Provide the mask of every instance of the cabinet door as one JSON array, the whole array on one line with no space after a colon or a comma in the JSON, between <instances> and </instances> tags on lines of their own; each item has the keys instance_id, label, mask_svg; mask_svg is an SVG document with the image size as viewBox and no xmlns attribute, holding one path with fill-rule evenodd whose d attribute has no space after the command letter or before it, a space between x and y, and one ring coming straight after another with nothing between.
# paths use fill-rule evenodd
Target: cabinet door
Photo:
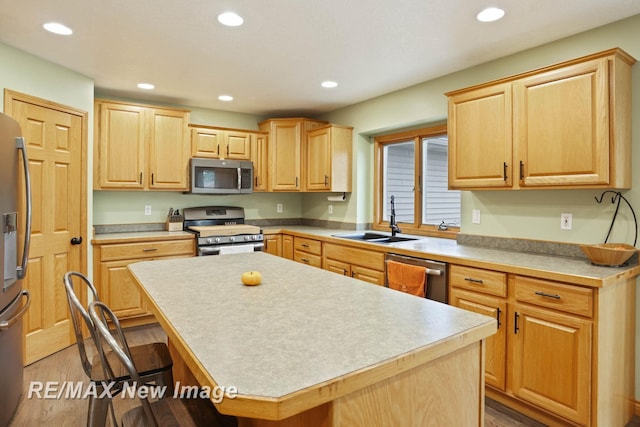
<instances>
[{"instance_id":1,"label":"cabinet door","mask_svg":"<svg viewBox=\"0 0 640 427\"><path fill-rule=\"evenodd\" d=\"M98 152L98 166L96 184L96 189L142 189L146 185L144 181L145 159L145 109L138 106L98 102L95 109L100 113L97 135L99 145Z\"/></svg>"},{"instance_id":2,"label":"cabinet door","mask_svg":"<svg viewBox=\"0 0 640 427\"><path fill-rule=\"evenodd\" d=\"M267 174L268 170L268 138L267 134L254 134L252 142L252 153L251 160L253 161L254 171L254 191L268 191L268 178Z\"/></svg>"},{"instance_id":3,"label":"cabinet door","mask_svg":"<svg viewBox=\"0 0 640 427\"><path fill-rule=\"evenodd\" d=\"M218 129L202 128L193 127L191 130L191 154L193 157L212 158L220 158L221 146L224 148L224 132Z\"/></svg>"},{"instance_id":4,"label":"cabinet door","mask_svg":"<svg viewBox=\"0 0 640 427\"><path fill-rule=\"evenodd\" d=\"M287 259L293 260L294 258L294 241L293 236L284 234L282 237L283 241L282 256Z\"/></svg>"},{"instance_id":5,"label":"cabinet door","mask_svg":"<svg viewBox=\"0 0 640 427\"><path fill-rule=\"evenodd\" d=\"M225 131L225 151L223 154L225 158L241 160L249 160L251 157L251 133L236 131Z\"/></svg>"},{"instance_id":6,"label":"cabinet door","mask_svg":"<svg viewBox=\"0 0 640 427\"><path fill-rule=\"evenodd\" d=\"M523 186L606 185L609 181L609 100L607 58L561 68L514 82L514 137L517 162L522 162L522 176L519 184Z\"/></svg>"},{"instance_id":7,"label":"cabinet door","mask_svg":"<svg viewBox=\"0 0 640 427\"><path fill-rule=\"evenodd\" d=\"M506 309L507 305L504 299L486 295L482 295L466 291L456 288L451 288L450 297L450 304L463 309L495 318L497 321L497 333L487 338L485 348L485 383L489 385L504 391L506 383L506 319L507 313Z\"/></svg>"},{"instance_id":8,"label":"cabinet door","mask_svg":"<svg viewBox=\"0 0 640 427\"><path fill-rule=\"evenodd\" d=\"M512 103L510 82L454 94L449 99L449 121L448 125L449 147L449 188L511 187L514 171L512 165Z\"/></svg>"},{"instance_id":9,"label":"cabinet door","mask_svg":"<svg viewBox=\"0 0 640 427\"><path fill-rule=\"evenodd\" d=\"M292 120L288 121L280 121L272 123L269 142L269 156L271 189L274 191L299 191L301 187L301 146L302 124L301 120Z\"/></svg>"},{"instance_id":10,"label":"cabinet door","mask_svg":"<svg viewBox=\"0 0 640 427\"><path fill-rule=\"evenodd\" d=\"M190 155L188 133L189 113L184 112L158 109L150 109L150 116L149 182L148 187L153 189L172 190L187 190L188 182L188 164Z\"/></svg>"},{"instance_id":11,"label":"cabinet door","mask_svg":"<svg viewBox=\"0 0 640 427\"><path fill-rule=\"evenodd\" d=\"M282 256L282 235L264 235L264 251L267 253L278 256Z\"/></svg>"},{"instance_id":12,"label":"cabinet door","mask_svg":"<svg viewBox=\"0 0 640 427\"><path fill-rule=\"evenodd\" d=\"M313 131L308 134L307 145L307 165L306 169L307 175L306 184L308 190L329 190L331 187L330 179L331 180L331 128L324 128L319 130Z\"/></svg>"},{"instance_id":13,"label":"cabinet door","mask_svg":"<svg viewBox=\"0 0 640 427\"><path fill-rule=\"evenodd\" d=\"M351 267L348 263L332 259L325 258L323 260L323 269L339 274L346 276L351 276Z\"/></svg>"},{"instance_id":14,"label":"cabinet door","mask_svg":"<svg viewBox=\"0 0 640 427\"><path fill-rule=\"evenodd\" d=\"M577 317L520 304L514 304L512 352L512 364L510 384L514 395L520 398L582 425L588 425L590 413L592 322Z\"/></svg>"},{"instance_id":15,"label":"cabinet door","mask_svg":"<svg viewBox=\"0 0 640 427\"><path fill-rule=\"evenodd\" d=\"M102 262L100 268L100 282L101 286L98 290L98 294L103 302L105 302L114 312L119 319L149 314L146 305L131 274L127 268L127 265L138 260L122 260L118 261Z\"/></svg>"},{"instance_id":16,"label":"cabinet door","mask_svg":"<svg viewBox=\"0 0 640 427\"><path fill-rule=\"evenodd\" d=\"M368 268L356 265L351 265L351 277L371 283L382 286L384 286L385 275L383 271L375 270Z\"/></svg>"}]
</instances>

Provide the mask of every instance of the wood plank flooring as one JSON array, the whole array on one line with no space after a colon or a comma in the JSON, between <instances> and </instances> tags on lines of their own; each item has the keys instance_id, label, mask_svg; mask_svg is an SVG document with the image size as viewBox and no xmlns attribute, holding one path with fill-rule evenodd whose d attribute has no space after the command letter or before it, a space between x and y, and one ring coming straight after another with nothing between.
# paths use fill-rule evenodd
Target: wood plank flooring
<instances>
[{"instance_id":1,"label":"wood plank flooring","mask_svg":"<svg viewBox=\"0 0 640 427\"><path fill-rule=\"evenodd\" d=\"M28 399L29 388L32 381L45 382L49 381L56 382L86 382L86 377L82 369L77 349L74 345L30 365L25 368L24 392L18 408L9 426L14 427L33 426L40 425L74 427L86 426L87 406L87 399L52 399L36 398ZM543 425L503 406L496 402L488 400L485 406L485 427L539 427ZM127 337L129 344L133 345L156 341L166 341L166 336L158 324L127 329ZM114 399L114 407L118 421L126 411L139 404L136 399L119 399ZM630 423L627 427L640 426L640 423L636 424Z\"/></svg>"}]
</instances>

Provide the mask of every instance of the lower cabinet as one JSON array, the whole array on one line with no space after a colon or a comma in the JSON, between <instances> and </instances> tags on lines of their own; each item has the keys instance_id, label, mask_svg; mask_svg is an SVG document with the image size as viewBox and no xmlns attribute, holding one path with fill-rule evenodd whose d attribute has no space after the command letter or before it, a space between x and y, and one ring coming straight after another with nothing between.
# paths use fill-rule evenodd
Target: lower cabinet
<instances>
[{"instance_id":1,"label":"lower cabinet","mask_svg":"<svg viewBox=\"0 0 640 427\"><path fill-rule=\"evenodd\" d=\"M277 256L282 256L282 235L278 234L273 234L271 235L264 235L264 249L263 247L264 252Z\"/></svg>"},{"instance_id":2,"label":"lower cabinet","mask_svg":"<svg viewBox=\"0 0 640 427\"><path fill-rule=\"evenodd\" d=\"M106 303L126 326L148 323L155 321L144 300L133 277L127 268L129 264L141 261L158 259L195 256L195 244L193 239L185 239L183 240L154 240L142 242L122 243L101 243L94 241L94 284L101 300Z\"/></svg>"},{"instance_id":3,"label":"lower cabinet","mask_svg":"<svg viewBox=\"0 0 640 427\"><path fill-rule=\"evenodd\" d=\"M632 333L635 316L635 279L623 280L606 288L594 288L520 275L450 264L450 303L455 306L497 318L498 333L487 339L485 357L485 382L488 396L549 425L564 425L595 426L624 425L633 415L634 378L628 378L624 366L635 363ZM597 360L604 354L608 355L607 360Z\"/></svg>"},{"instance_id":4,"label":"lower cabinet","mask_svg":"<svg viewBox=\"0 0 640 427\"><path fill-rule=\"evenodd\" d=\"M322 243L321 241L295 236L293 239L293 258L295 261L319 268L322 266Z\"/></svg>"},{"instance_id":5,"label":"lower cabinet","mask_svg":"<svg viewBox=\"0 0 640 427\"><path fill-rule=\"evenodd\" d=\"M322 268L341 274L379 285L384 285L384 253L366 250L324 242L323 251ZM348 260L348 262L343 261Z\"/></svg>"}]
</instances>

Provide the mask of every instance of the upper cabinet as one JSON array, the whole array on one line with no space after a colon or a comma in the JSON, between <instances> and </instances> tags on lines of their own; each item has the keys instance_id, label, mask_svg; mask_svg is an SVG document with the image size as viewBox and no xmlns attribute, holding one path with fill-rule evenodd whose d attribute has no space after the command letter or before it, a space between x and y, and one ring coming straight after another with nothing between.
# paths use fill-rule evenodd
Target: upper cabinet
<instances>
[{"instance_id":1,"label":"upper cabinet","mask_svg":"<svg viewBox=\"0 0 640 427\"><path fill-rule=\"evenodd\" d=\"M449 101L449 187L453 189L588 188L631 188L631 67L636 61L621 49L613 49L581 58L500 80L448 93Z\"/></svg>"},{"instance_id":2,"label":"upper cabinet","mask_svg":"<svg viewBox=\"0 0 640 427\"><path fill-rule=\"evenodd\" d=\"M188 133L189 111L110 101L95 100L95 112L94 189L151 190L182 191L187 190L188 184L189 138Z\"/></svg>"},{"instance_id":3,"label":"upper cabinet","mask_svg":"<svg viewBox=\"0 0 640 427\"><path fill-rule=\"evenodd\" d=\"M221 128L199 125L190 125L191 131L191 153L192 157L198 157L227 159L248 160L251 158L251 143L252 133L247 131Z\"/></svg>"},{"instance_id":4,"label":"upper cabinet","mask_svg":"<svg viewBox=\"0 0 640 427\"><path fill-rule=\"evenodd\" d=\"M268 191L268 133L257 132L253 135L251 151L251 158L254 168L253 172L254 180L254 192L259 191Z\"/></svg>"},{"instance_id":5,"label":"upper cabinet","mask_svg":"<svg viewBox=\"0 0 640 427\"><path fill-rule=\"evenodd\" d=\"M268 151L269 171L269 191L304 191L306 184L302 173L306 159L306 141L307 131L328 123L319 121L302 118L292 118L288 119L270 119L259 123L259 130L269 133Z\"/></svg>"},{"instance_id":6,"label":"upper cabinet","mask_svg":"<svg viewBox=\"0 0 640 427\"><path fill-rule=\"evenodd\" d=\"M352 185L351 171L353 138L352 133L352 128L331 124L316 128L308 132L307 136L306 179L306 191L319 191L350 192Z\"/></svg>"}]
</instances>

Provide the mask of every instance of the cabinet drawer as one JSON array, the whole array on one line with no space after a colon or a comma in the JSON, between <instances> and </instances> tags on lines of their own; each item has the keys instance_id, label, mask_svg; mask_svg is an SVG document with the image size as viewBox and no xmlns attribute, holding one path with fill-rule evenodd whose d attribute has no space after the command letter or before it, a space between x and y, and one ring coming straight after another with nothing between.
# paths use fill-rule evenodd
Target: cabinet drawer
<instances>
[{"instance_id":1,"label":"cabinet drawer","mask_svg":"<svg viewBox=\"0 0 640 427\"><path fill-rule=\"evenodd\" d=\"M313 254L320 256L322 252L321 251L321 242L316 240L309 239L298 237L294 237L294 249Z\"/></svg>"},{"instance_id":2,"label":"cabinet drawer","mask_svg":"<svg viewBox=\"0 0 640 427\"><path fill-rule=\"evenodd\" d=\"M505 297L506 295L506 273L499 272L470 267L450 265L450 284L455 287L462 288L488 294Z\"/></svg>"},{"instance_id":3,"label":"cabinet drawer","mask_svg":"<svg viewBox=\"0 0 640 427\"><path fill-rule=\"evenodd\" d=\"M593 316L593 290L573 285L522 276L514 276L514 294L517 301L555 309L574 314L591 317Z\"/></svg>"},{"instance_id":4,"label":"cabinet drawer","mask_svg":"<svg viewBox=\"0 0 640 427\"><path fill-rule=\"evenodd\" d=\"M181 240L161 241L134 243L110 244L102 246L100 260L105 261L129 259L139 259L166 256L183 255L195 255L195 243L193 239Z\"/></svg>"},{"instance_id":5,"label":"cabinet drawer","mask_svg":"<svg viewBox=\"0 0 640 427\"><path fill-rule=\"evenodd\" d=\"M324 258L348 262L352 265L356 265L379 271L384 272L384 253L371 250L365 250L336 244L324 243Z\"/></svg>"},{"instance_id":6,"label":"cabinet drawer","mask_svg":"<svg viewBox=\"0 0 640 427\"><path fill-rule=\"evenodd\" d=\"M322 260L321 256L311 254L307 252L296 249L294 251L294 260L308 265L316 267L321 268Z\"/></svg>"}]
</instances>

